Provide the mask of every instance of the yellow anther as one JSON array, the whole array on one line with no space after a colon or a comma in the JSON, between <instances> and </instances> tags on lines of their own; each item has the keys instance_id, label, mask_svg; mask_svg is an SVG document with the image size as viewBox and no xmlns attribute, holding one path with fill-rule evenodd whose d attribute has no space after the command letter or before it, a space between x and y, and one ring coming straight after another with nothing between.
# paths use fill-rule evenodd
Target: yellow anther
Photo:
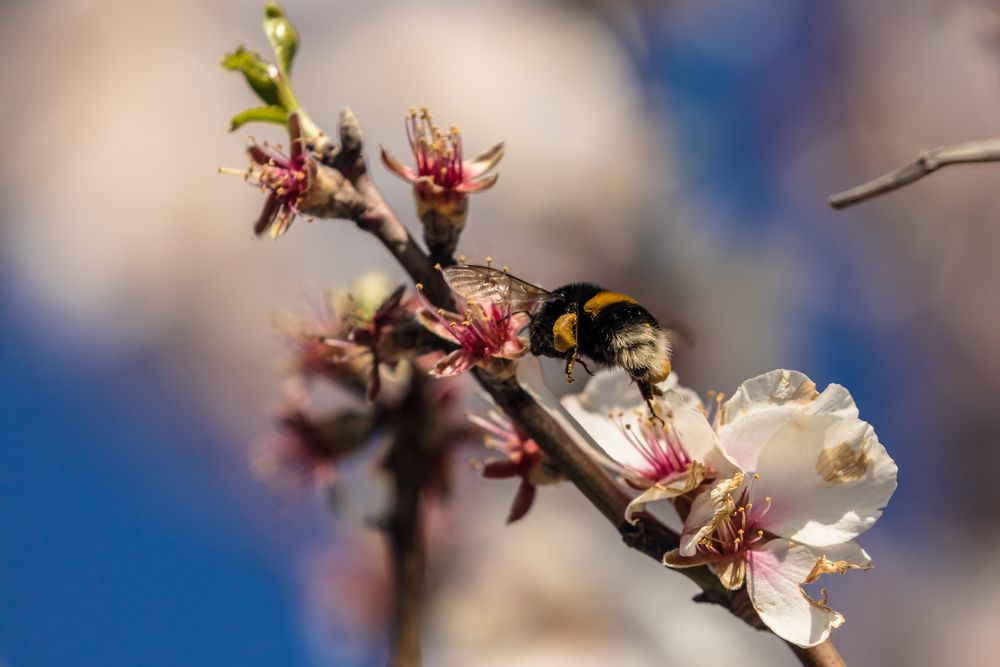
<instances>
[{"instance_id":1,"label":"yellow anther","mask_svg":"<svg viewBox=\"0 0 1000 667\"><path fill-rule=\"evenodd\" d=\"M466 256L464 255L459 255L458 257L458 261L461 265L462 264L466 263Z\"/></svg>"},{"instance_id":2,"label":"yellow anther","mask_svg":"<svg viewBox=\"0 0 1000 667\"><path fill-rule=\"evenodd\" d=\"M415 288L416 286L416 289L421 291L425 288L424 287L422 283L416 283Z\"/></svg>"},{"instance_id":3,"label":"yellow anther","mask_svg":"<svg viewBox=\"0 0 1000 667\"><path fill-rule=\"evenodd\" d=\"M772 497L768 496L765 497L765 501L768 505L769 504L772 502Z\"/></svg>"},{"instance_id":4,"label":"yellow anther","mask_svg":"<svg viewBox=\"0 0 1000 667\"><path fill-rule=\"evenodd\" d=\"M737 530L738 535L742 536L744 533L745 532L743 528L741 528Z\"/></svg>"},{"instance_id":5,"label":"yellow anther","mask_svg":"<svg viewBox=\"0 0 1000 667\"><path fill-rule=\"evenodd\" d=\"M747 503L746 508L747 512L748 511L752 508L752 503Z\"/></svg>"},{"instance_id":6,"label":"yellow anther","mask_svg":"<svg viewBox=\"0 0 1000 667\"><path fill-rule=\"evenodd\" d=\"M762 530L758 530L757 532L757 536L759 537L763 537L764 533L764 531Z\"/></svg>"},{"instance_id":7,"label":"yellow anther","mask_svg":"<svg viewBox=\"0 0 1000 667\"><path fill-rule=\"evenodd\" d=\"M442 267L440 263L435 263L434 266L435 269L439 271L443 270L442 269Z\"/></svg>"},{"instance_id":8,"label":"yellow anther","mask_svg":"<svg viewBox=\"0 0 1000 667\"><path fill-rule=\"evenodd\" d=\"M737 546L741 543L741 538L737 537L734 541L734 545Z\"/></svg>"},{"instance_id":9,"label":"yellow anther","mask_svg":"<svg viewBox=\"0 0 1000 667\"><path fill-rule=\"evenodd\" d=\"M760 475L756 473L755 472L752 476L754 480L760 479Z\"/></svg>"}]
</instances>

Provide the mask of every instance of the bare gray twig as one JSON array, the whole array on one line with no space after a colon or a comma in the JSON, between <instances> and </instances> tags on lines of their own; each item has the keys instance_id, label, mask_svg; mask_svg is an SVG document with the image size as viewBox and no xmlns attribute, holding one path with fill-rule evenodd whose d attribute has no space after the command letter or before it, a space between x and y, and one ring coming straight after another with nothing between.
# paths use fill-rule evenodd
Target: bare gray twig
<instances>
[{"instance_id":1,"label":"bare gray twig","mask_svg":"<svg viewBox=\"0 0 1000 667\"><path fill-rule=\"evenodd\" d=\"M1000 139L989 139L945 146L921 152L915 161L885 174L866 183L829 197L828 202L831 207L838 209L847 207L903 187L932 173L943 167L954 164L993 162L1000 161Z\"/></svg>"}]
</instances>

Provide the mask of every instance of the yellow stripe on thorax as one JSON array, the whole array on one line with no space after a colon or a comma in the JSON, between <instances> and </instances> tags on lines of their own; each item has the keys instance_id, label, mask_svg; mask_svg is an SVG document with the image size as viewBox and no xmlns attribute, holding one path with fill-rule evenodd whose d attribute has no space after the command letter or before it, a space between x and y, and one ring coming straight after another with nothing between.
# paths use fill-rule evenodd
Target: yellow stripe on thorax
<instances>
[{"instance_id":1,"label":"yellow stripe on thorax","mask_svg":"<svg viewBox=\"0 0 1000 667\"><path fill-rule=\"evenodd\" d=\"M637 303L634 299L624 294L607 291L601 291L594 296L585 303L583 308L585 312L593 318L596 318L600 311L613 304L620 303Z\"/></svg>"}]
</instances>

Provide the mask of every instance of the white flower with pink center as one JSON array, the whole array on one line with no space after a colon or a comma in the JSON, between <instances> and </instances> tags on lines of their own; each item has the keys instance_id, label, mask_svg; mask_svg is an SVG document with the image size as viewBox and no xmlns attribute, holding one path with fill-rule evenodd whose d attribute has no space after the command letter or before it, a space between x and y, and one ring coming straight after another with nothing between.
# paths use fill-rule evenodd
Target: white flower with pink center
<instances>
[{"instance_id":1,"label":"white flower with pink center","mask_svg":"<svg viewBox=\"0 0 1000 667\"><path fill-rule=\"evenodd\" d=\"M676 375L672 374L657 387L664 394L657 402L660 419L651 419L645 403L628 375L621 371L612 370L598 372L581 394L565 397L562 404L602 449L593 455L617 473L631 486L642 491L628 506L625 517L630 521L650 502L673 498L693 491L707 478L720 474L730 474L737 469L720 448L716 434L700 401L694 393L678 385Z\"/></svg>"},{"instance_id":2,"label":"white flower with pink center","mask_svg":"<svg viewBox=\"0 0 1000 667\"><path fill-rule=\"evenodd\" d=\"M416 318L421 324L439 337L457 345L458 349L451 351L441 358L430 372L431 375L448 377L465 372L477 365L489 367L495 359L515 360L525 355L529 349L526 343L518 334L529 322L529 316L523 312L514 313L511 304L481 303L468 303L462 315L434 308L417 287L421 305L416 312ZM461 297L455 295L457 301L461 302Z\"/></svg>"},{"instance_id":3,"label":"white flower with pink center","mask_svg":"<svg viewBox=\"0 0 1000 667\"><path fill-rule=\"evenodd\" d=\"M801 589L824 574L871 568L870 556L852 540L874 525L895 489L897 468L869 424L859 419L854 402L845 388L833 384L820 394L804 374L779 369L747 381L721 409L717 429L722 446L741 469L695 497L685 521L679 548L666 554L663 562L672 567L708 566L728 589L739 589L746 581L748 594L761 619L778 635L799 646L813 646L826 640L832 629L842 624L845 618L828 607L825 599L814 600Z\"/></svg>"}]
</instances>

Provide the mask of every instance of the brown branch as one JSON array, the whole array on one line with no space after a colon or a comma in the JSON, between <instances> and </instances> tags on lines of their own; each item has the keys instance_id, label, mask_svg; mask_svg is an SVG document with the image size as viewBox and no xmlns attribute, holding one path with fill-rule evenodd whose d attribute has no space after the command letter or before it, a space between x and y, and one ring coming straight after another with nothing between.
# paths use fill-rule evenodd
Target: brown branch
<instances>
[{"instance_id":1,"label":"brown branch","mask_svg":"<svg viewBox=\"0 0 1000 667\"><path fill-rule=\"evenodd\" d=\"M421 663L420 638L426 567L426 550L423 533L424 529L421 508L422 482L413 475L398 474L405 463L401 462L399 466L394 466L392 510L387 524L393 573L394 606L390 656L390 667L418 667Z\"/></svg>"},{"instance_id":2,"label":"brown branch","mask_svg":"<svg viewBox=\"0 0 1000 667\"><path fill-rule=\"evenodd\" d=\"M803 648L789 643L788 645L804 667L846 667L846 664L831 641L828 640L817 646L809 648Z\"/></svg>"},{"instance_id":3,"label":"brown branch","mask_svg":"<svg viewBox=\"0 0 1000 667\"><path fill-rule=\"evenodd\" d=\"M624 520L629 497L610 477L514 379L491 374L476 368L475 377L518 426L524 430L582 493L614 526L627 546L636 549L661 563L664 554L678 545L679 536L648 514L641 514L635 527ZM361 151L360 129L349 109L341 117L341 142L346 147L345 134L356 148L346 160L343 150L323 162L344 171L368 205L365 212L355 220L359 227L369 232L385 245L414 281L423 285L425 294L434 305L451 310L455 308L454 300L442 276L386 202L368 174ZM704 591L695 600L722 605L754 628L766 629L753 609L745 590L734 592L726 591L706 567L679 570L700 585ZM790 645L803 665L810 667L843 667L843 662L829 641L820 646L806 649ZM421 596L397 592L397 628L419 627L420 606L409 603ZM408 576L417 574L405 568L406 553L395 554L398 574ZM419 516L400 517L411 522L419 521Z\"/></svg>"},{"instance_id":4,"label":"brown branch","mask_svg":"<svg viewBox=\"0 0 1000 667\"><path fill-rule=\"evenodd\" d=\"M954 164L993 162L1000 161L1000 139L992 139L945 146L921 152L915 161L861 185L831 196L827 199L830 206L837 209L844 208L906 186L946 166Z\"/></svg>"},{"instance_id":5,"label":"brown branch","mask_svg":"<svg viewBox=\"0 0 1000 667\"><path fill-rule=\"evenodd\" d=\"M427 479L426 443L424 442L426 413L419 399L422 393L415 387L411 387L406 399L392 414L395 435L384 465L392 479L392 505L385 527L388 535L393 579L393 618L390 643L390 667L421 667L421 633L427 562L422 505L422 499Z\"/></svg>"},{"instance_id":6,"label":"brown branch","mask_svg":"<svg viewBox=\"0 0 1000 667\"><path fill-rule=\"evenodd\" d=\"M579 448L565 433L552 417L527 394L514 379L500 379L481 369L476 369L475 374L477 379L516 424L525 430L551 460L567 477L614 526L622 524L629 497L598 465L593 459ZM658 535L663 543L675 545L678 538L675 533L661 526L662 530ZM671 546L654 556L658 561Z\"/></svg>"}]
</instances>

